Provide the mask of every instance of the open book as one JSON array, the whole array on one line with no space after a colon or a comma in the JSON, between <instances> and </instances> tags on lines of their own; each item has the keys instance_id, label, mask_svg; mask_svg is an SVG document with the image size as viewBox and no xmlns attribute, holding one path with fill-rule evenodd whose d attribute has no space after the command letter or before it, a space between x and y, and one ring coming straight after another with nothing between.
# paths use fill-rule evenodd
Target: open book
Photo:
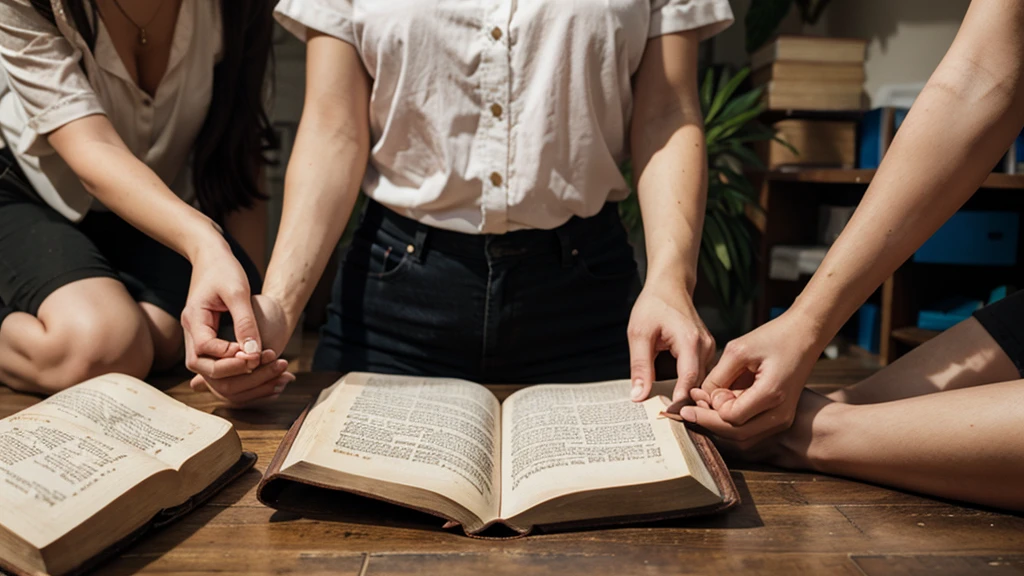
<instances>
[{"instance_id":1,"label":"open book","mask_svg":"<svg viewBox=\"0 0 1024 576\"><path fill-rule=\"evenodd\" d=\"M90 569L138 539L146 530L178 518L253 465L256 456L242 451L239 437L229 421L190 408L141 381L125 375L109 374L82 383L2 420L0 428L0 568L19 574L65 574Z\"/></svg>"},{"instance_id":2,"label":"open book","mask_svg":"<svg viewBox=\"0 0 1024 576\"><path fill-rule=\"evenodd\" d=\"M558 528L618 523L719 511L739 502L735 487L711 442L674 420L659 415L669 401L659 396L638 404L629 400L629 381L563 385L539 385L516 391L502 405L486 387L460 380L350 373L321 393L317 401L297 420L276 453L259 487L258 497L266 505L285 510L314 511L319 503L281 498L284 493L294 494L296 484L347 491L427 512L461 525L467 534L476 534L497 523L525 535L535 527Z\"/></svg>"}]
</instances>

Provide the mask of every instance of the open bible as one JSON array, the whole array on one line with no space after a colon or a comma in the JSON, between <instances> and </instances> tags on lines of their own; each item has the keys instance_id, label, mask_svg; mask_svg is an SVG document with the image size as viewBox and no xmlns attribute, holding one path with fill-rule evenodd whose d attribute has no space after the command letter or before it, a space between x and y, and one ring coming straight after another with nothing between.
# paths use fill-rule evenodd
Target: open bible
<instances>
[{"instance_id":1,"label":"open bible","mask_svg":"<svg viewBox=\"0 0 1024 576\"><path fill-rule=\"evenodd\" d=\"M256 455L242 451L238 435L229 421L186 406L141 381L125 375L108 374L77 385L0 421L0 568L18 574L67 574L89 570L134 542L151 528L166 524L184 514L256 463Z\"/></svg>"},{"instance_id":2,"label":"open bible","mask_svg":"<svg viewBox=\"0 0 1024 576\"><path fill-rule=\"evenodd\" d=\"M318 501L302 501L303 487L340 490L401 505L439 516L473 536L498 523L523 536L535 528L555 529L658 519L720 511L738 502L736 489L714 446L704 437L688 430L679 422L661 415L669 400L659 395L639 404L629 400L629 381L563 385L538 385L514 392L502 403L484 386L460 380L350 373L325 390L294 424L268 468L258 490L259 499L270 507L301 512L316 511Z\"/></svg>"}]
</instances>

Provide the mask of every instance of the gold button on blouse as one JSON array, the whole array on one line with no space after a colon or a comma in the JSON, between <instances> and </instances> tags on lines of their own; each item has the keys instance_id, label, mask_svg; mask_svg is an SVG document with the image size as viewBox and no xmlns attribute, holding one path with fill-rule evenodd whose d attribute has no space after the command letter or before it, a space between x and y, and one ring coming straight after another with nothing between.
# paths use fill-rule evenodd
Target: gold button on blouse
<instances>
[{"instance_id":1,"label":"gold button on blouse","mask_svg":"<svg viewBox=\"0 0 1024 576\"><path fill-rule=\"evenodd\" d=\"M501 175L497 172L493 172L490 176L490 180L494 186L501 186L503 180Z\"/></svg>"},{"instance_id":2,"label":"gold button on blouse","mask_svg":"<svg viewBox=\"0 0 1024 576\"><path fill-rule=\"evenodd\" d=\"M491 112L496 118L500 118L504 109L499 104L495 103L490 108Z\"/></svg>"},{"instance_id":3,"label":"gold button on blouse","mask_svg":"<svg viewBox=\"0 0 1024 576\"><path fill-rule=\"evenodd\" d=\"M502 30L498 27L494 27L491 32L491 36L496 40L500 40L502 36Z\"/></svg>"}]
</instances>

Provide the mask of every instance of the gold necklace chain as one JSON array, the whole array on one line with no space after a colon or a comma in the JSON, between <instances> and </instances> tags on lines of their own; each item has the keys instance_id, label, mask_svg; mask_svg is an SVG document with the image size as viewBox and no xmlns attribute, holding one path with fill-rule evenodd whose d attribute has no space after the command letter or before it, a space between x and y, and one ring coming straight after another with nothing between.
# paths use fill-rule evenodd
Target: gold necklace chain
<instances>
[{"instance_id":1,"label":"gold necklace chain","mask_svg":"<svg viewBox=\"0 0 1024 576\"><path fill-rule=\"evenodd\" d=\"M156 18L159 13L162 6L162 0L157 4L157 8L150 19L143 25L138 24L128 13L121 4L119 0L113 0L114 4L124 17L130 21L139 31L139 44L144 47L148 41L146 29Z\"/></svg>"}]
</instances>

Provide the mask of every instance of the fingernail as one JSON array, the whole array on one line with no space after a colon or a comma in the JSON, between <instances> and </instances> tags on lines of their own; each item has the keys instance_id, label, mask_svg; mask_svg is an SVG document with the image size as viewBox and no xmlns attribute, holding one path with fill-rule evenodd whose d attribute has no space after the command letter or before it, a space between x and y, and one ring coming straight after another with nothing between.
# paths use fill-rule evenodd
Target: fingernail
<instances>
[{"instance_id":1,"label":"fingernail","mask_svg":"<svg viewBox=\"0 0 1024 576\"><path fill-rule=\"evenodd\" d=\"M285 388L287 384L281 384L277 386L275 386L273 390L275 394L280 394Z\"/></svg>"},{"instance_id":2,"label":"fingernail","mask_svg":"<svg viewBox=\"0 0 1024 576\"><path fill-rule=\"evenodd\" d=\"M694 411L692 407L687 406L682 408L679 413L680 417L687 422L696 423L696 417Z\"/></svg>"},{"instance_id":3,"label":"fingernail","mask_svg":"<svg viewBox=\"0 0 1024 576\"><path fill-rule=\"evenodd\" d=\"M250 354L254 354L260 352L259 345L255 340L250 338L246 340L243 344L243 349L245 353Z\"/></svg>"},{"instance_id":4,"label":"fingernail","mask_svg":"<svg viewBox=\"0 0 1024 576\"><path fill-rule=\"evenodd\" d=\"M638 401L642 399L644 395L643 383L642 379L637 378L633 381L633 385L630 394L631 400Z\"/></svg>"}]
</instances>

